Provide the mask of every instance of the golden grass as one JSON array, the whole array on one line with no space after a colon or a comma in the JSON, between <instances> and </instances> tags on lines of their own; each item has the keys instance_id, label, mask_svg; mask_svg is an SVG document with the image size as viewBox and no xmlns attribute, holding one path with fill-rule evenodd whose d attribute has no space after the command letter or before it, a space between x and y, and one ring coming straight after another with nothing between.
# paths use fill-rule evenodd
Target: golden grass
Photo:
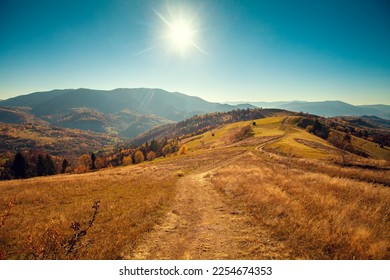
<instances>
[{"instance_id":1,"label":"golden grass","mask_svg":"<svg viewBox=\"0 0 390 280\"><path fill-rule=\"evenodd\" d=\"M257 226L262 227L270 233L273 237L282 242L292 253L293 258L312 259L390 259L390 253L390 188L346 178L333 178L325 174L296 169L290 170L287 174L283 165L277 164L268 165L261 159L249 155L237 162L221 169L214 174L211 181L232 203L248 212L256 218L258 222Z\"/></svg>"},{"instance_id":2,"label":"golden grass","mask_svg":"<svg viewBox=\"0 0 390 280\"><path fill-rule=\"evenodd\" d=\"M183 140L183 143L187 145L190 150L203 149L223 147L229 144L231 144L235 134L243 127L254 124L252 123L256 121L256 126L251 126L254 133L253 137L262 137L279 136L284 134L284 131L282 129L282 122L285 117L270 117L249 121L245 121L224 125L216 129Z\"/></svg>"},{"instance_id":3,"label":"golden grass","mask_svg":"<svg viewBox=\"0 0 390 280\"><path fill-rule=\"evenodd\" d=\"M370 155L372 158L377 159L381 159L385 160L390 161L390 151L389 147L386 147L386 149L380 147L380 145L360 138L352 136L351 141L352 145L356 147L366 153Z\"/></svg>"},{"instance_id":4,"label":"golden grass","mask_svg":"<svg viewBox=\"0 0 390 280\"><path fill-rule=\"evenodd\" d=\"M47 240L47 234L58 233L62 236L69 236L73 233L70 227L73 222L88 222L92 213L91 205L97 200L101 201L99 213L93 226L89 231L85 239L94 241L80 250L74 258L79 259L120 259L130 255L144 235L163 219L176 195L176 182L182 177L196 169L215 167L226 161L226 157L233 158L243 152L239 149L228 149L223 153L217 153L213 151L195 152L168 158L160 158L150 162L144 162L135 166L111 168L91 173L68 175L58 175L47 177L37 177L25 180L0 181L0 216L7 211L9 202L15 202L3 226L0 229L0 257L8 259L26 259L33 258L29 236L33 237L31 243L45 246L54 240ZM58 254L58 258L64 259L68 257L63 253Z\"/></svg>"},{"instance_id":5,"label":"golden grass","mask_svg":"<svg viewBox=\"0 0 390 280\"><path fill-rule=\"evenodd\" d=\"M40 240L45 232L49 229L53 229L65 235L71 234L70 225L74 221L87 222L92 212L91 205L98 198L101 202L100 211L93 226L88 233L87 239L93 240L92 244L81 250L77 257L83 259L119 259L123 257L122 253L131 252L140 237L151 229L159 220L174 197L174 186L178 177L170 173L169 168L158 168L152 165L145 167L130 167L110 169L98 172L78 175L61 175L43 178L38 178L0 182L0 211L3 212L9 201L14 201L14 205L9 216L0 232L0 251L9 259L24 259L30 257L28 237L32 236L32 240Z\"/></svg>"},{"instance_id":6,"label":"golden grass","mask_svg":"<svg viewBox=\"0 0 390 280\"><path fill-rule=\"evenodd\" d=\"M252 128L255 134L255 138L256 137L279 136L284 134L284 132L282 129L282 122L284 118L285 117L271 117L267 118L255 120L253 121L257 123L255 127L254 125ZM248 123L252 123L254 122L252 121Z\"/></svg>"}]
</instances>

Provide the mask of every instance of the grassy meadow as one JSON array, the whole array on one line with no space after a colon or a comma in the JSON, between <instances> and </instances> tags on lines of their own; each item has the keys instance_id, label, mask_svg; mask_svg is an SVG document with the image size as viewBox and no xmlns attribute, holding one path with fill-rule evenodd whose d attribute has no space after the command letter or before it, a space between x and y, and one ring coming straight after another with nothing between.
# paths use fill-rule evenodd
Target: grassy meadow
<instances>
[{"instance_id":1,"label":"grassy meadow","mask_svg":"<svg viewBox=\"0 0 390 280\"><path fill-rule=\"evenodd\" d=\"M211 183L238 208L248 212L256 218L257 225L264 228L273 237L285 244L294 259L390 259L390 240L389 236L390 228L390 191L388 187L356 180L354 176L349 177L332 177L326 174L315 172L309 172L304 169L292 168L288 169L282 164L269 163L260 158L253 155L249 155L236 162L219 170L211 176ZM377 172L376 176L382 176L381 172Z\"/></svg>"},{"instance_id":2,"label":"grassy meadow","mask_svg":"<svg viewBox=\"0 0 390 280\"><path fill-rule=\"evenodd\" d=\"M74 175L58 175L49 177L1 182L0 210L2 213L9 202L13 204L9 215L0 231L1 241L0 248L5 258L14 259L44 258L118 259L122 258L121 253L132 249L141 234L148 231L162 218L174 195L174 188L177 177L167 168L150 166L146 167L123 167L91 173ZM73 222L87 223L93 213L92 206L95 201L100 201L99 212L93 225L82 242L85 249L81 248L77 254L66 254L66 250L57 245L56 251L50 249L57 240L73 234L71 227Z\"/></svg>"}]
</instances>

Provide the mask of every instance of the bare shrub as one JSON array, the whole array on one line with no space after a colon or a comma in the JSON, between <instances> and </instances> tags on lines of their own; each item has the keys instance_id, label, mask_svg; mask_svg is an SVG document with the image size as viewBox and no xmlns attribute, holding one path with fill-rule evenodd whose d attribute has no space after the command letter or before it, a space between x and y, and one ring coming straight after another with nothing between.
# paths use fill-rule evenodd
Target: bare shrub
<instances>
[{"instance_id":1,"label":"bare shrub","mask_svg":"<svg viewBox=\"0 0 390 280\"><path fill-rule=\"evenodd\" d=\"M238 132L234 134L231 140L234 142L240 141L248 137L250 137L254 135L254 133L252 127L249 125L248 125L241 128L240 128Z\"/></svg>"}]
</instances>

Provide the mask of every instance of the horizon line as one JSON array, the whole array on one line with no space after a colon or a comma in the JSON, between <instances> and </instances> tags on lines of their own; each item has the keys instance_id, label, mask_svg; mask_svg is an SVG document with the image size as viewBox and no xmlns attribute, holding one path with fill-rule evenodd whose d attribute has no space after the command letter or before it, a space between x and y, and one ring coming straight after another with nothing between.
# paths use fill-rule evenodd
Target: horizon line
<instances>
[{"instance_id":1,"label":"horizon line","mask_svg":"<svg viewBox=\"0 0 390 280\"><path fill-rule=\"evenodd\" d=\"M27 93L20 94L10 97L4 99L0 99L0 101L4 101L10 99L28 95L36 93L41 93L54 91L58 90L62 91L69 90L80 90L82 89L96 91L108 91L106 92L113 91L123 89L141 89L162 90L171 93L177 93L200 98L208 102L215 102L223 104L236 103L235 105L245 104L258 103L277 103L284 102L288 103L297 102L307 103L330 102L342 102L354 106L374 106L379 105L390 106L390 103L386 104L387 103L370 103L358 104L350 103L346 101L340 99L328 100L327 99L310 101L306 100L300 100L296 99L292 100L284 100L262 101L264 100L250 101L249 100L243 101L211 101L197 95L192 95L188 94L178 91L172 91L166 90L162 88L156 87L120 87L108 89L100 89L84 87L79 87L77 88L56 88L49 90L40 90Z\"/></svg>"}]
</instances>

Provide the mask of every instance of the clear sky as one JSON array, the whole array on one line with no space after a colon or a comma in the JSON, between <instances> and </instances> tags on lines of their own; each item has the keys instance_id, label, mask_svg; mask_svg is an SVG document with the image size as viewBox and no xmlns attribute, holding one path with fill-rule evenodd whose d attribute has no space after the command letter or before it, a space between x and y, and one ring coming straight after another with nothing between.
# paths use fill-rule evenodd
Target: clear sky
<instances>
[{"instance_id":1,"label":"clear sky","mask_svg":"<svg viewBox=\"0 0 390 280\"><path fill-rule=\"evenodd\" d=\"M17 95L60 88L81 88L104 89L144 87L159 88L198 96L209 101L259 101L304 100L309 101L340 100L355 104L390 104L390 2L386 0L291 1L265 0L248 1L220 0L155 1L149 0L33 0L0 0L0 100Z\"/></svg>"}]
</instances>

